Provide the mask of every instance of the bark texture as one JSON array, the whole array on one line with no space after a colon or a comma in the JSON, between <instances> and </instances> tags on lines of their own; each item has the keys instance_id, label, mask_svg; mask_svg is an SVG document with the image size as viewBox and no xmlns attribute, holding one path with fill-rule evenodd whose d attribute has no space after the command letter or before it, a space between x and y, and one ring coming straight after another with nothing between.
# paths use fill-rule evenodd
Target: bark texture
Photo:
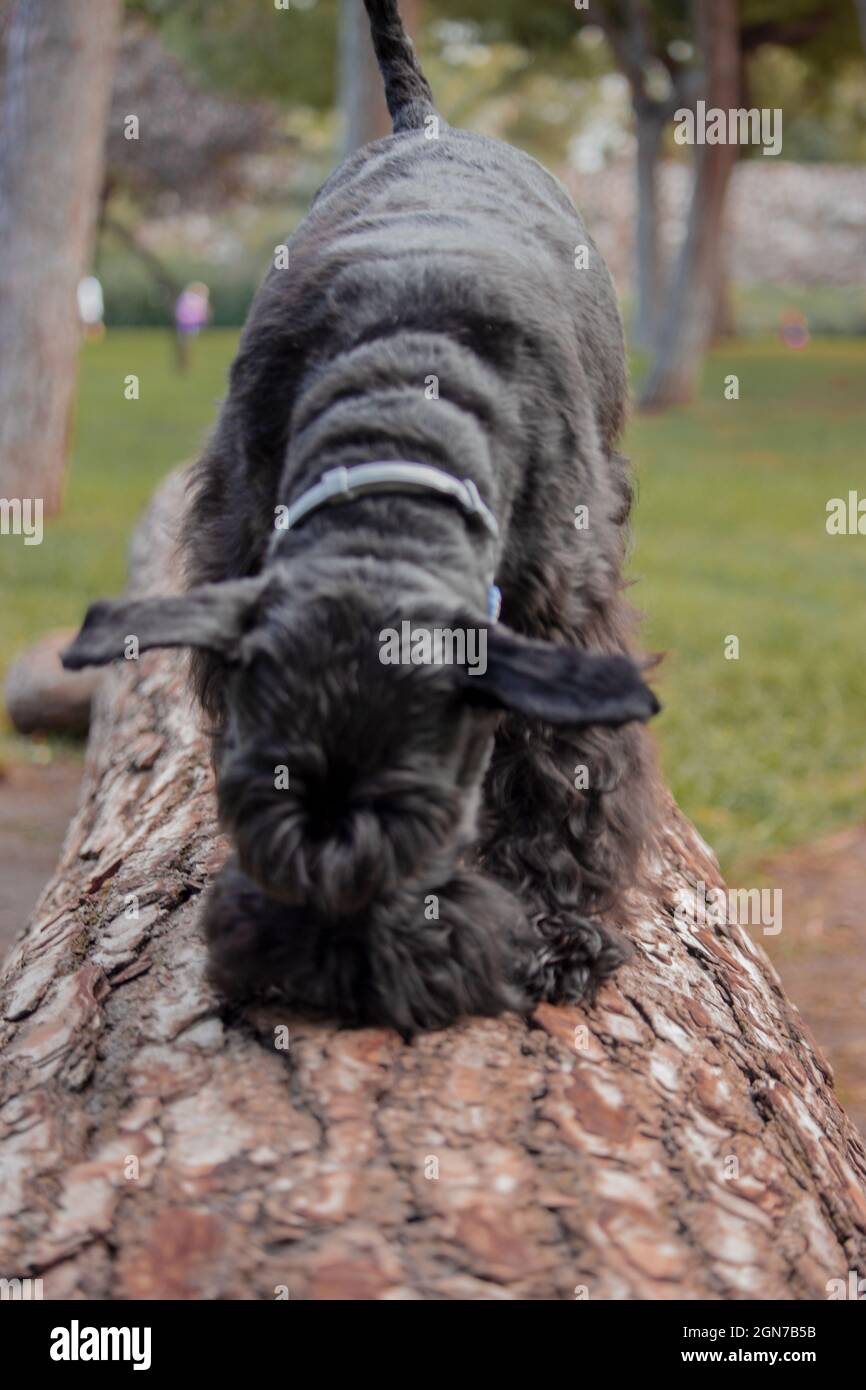
<instances>
[{"instance_id":1,"label":"bark texture","mask_svg":"<svg viewBox=\"0 0 866 1390\"><path fill-rule=\"evenodd\" d=\"M712 856L673 805L636 934L637 959L604 988L595 1010L542 1006L533 1019L471 1020L408 1046L384 1030L347 1031L262 1008L227 1017L204 980L205 953L196 922L200 894L226 849L215 832L210 767L177 654L160 652L113 670L98 695L82 798L56 870L0 981L0 1276L42 1276L47 1298L568 1299L827 1298L827 1280L866 1273L866 1152L833 1095L828 1069L751 932L732 925L691 930L674 920L672 907L696 882L719 883ZM165 590L181 497L178 477L161 490L132 547L132 588Z\"/></svg>"},{"instance_id":2,"label":"bark texture","mask_svg":"<svg viewBox=\"0 0 866 1390\"><path fill-rule=\"evenodd\" d=\"M57 510L61 501L80 334L76 297L77 284L86 270L102 178L105 131L122 0L88 0L84 3L59 3L55 0L15 0L9 18L0 128L0 392L0 493L7 498L42 498L47 514Z\"/></svg>"}]
</instances>

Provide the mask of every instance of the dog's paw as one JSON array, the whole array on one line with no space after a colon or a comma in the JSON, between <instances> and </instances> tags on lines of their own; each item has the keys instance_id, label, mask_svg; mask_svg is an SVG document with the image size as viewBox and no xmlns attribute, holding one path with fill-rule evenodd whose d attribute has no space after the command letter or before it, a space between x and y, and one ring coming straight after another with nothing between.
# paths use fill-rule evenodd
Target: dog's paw
<instances>
[{"instance_id":1,"label":"dog's paw","mask_svg":"<svg viewBox=\"0 0 866 1390\"><path fill-rule=\"evenodd\" d=\"M563 911L537 917L533 922L535 941L526 959L523 980L526 991L536 1001L558 1003L593 1002L599 986L620 966L633 956L633 946L619 930L596 920Z\"/></svg>"},{"instance_id":2,"label":"dog's paw","mask_svg":"<svg viewBox=\"0 0 866 1390\"><path fill-rule=\"evenodd\" d=\"M528 948L530 938L524 912L515 899L492 880L474 870L456 870L446 883L431 891L406 889L391 903L377 907L369 926L370 1006L376 1022L388 1023L406 1037L418 1031L443 1028L467 1015L495 1015L507 1010L524 1011L530 1003L519 982L518 963Z\"/></svg>"},{"instance_id":3,"label":"dog's paw","mask_svg":"<svg viewBox=\"0 0 866 1390\"><path fill-rule=\"evenodd\" d=\"M407 1038L421 1031L443 1028L464 1016L526 1009L530 1002L520 986L518 964L529 950L530 940L523 910L512 896L478 872L458 870L436 890L406 888L387 902L375 904L363 920L318 921L309 911L269 900L231 860L208 892L202 917L210 952L210 979L223 996L237 1003L274 1000L304 1012L324 1013L351 1024L390 1026Z\"/></svg>"},{"instance_id":4,"label":"dog's paw","mask_svg":"<svg viewBox=\"0 0 866 1390\"><path fill-rule=\"evenodd\" d=\"M290 913L281 905L265 897L254 883L241 872L234 860L229 860L206 894L202 912L202 922L209 951L209 978L224 997L238 1003L261 996L284 969L288 937L291 931Z\"/></svg>"},{"instance_id":5,"label":"dog's paw","mask_svg":"<svg viewBox=\"0 0 866 1390\"><path fill-rule=\"evenodd\" d=\"M203 908L203 923L209 950L209 978L226 1000L239 1005L259 1002L284 1004L302 1014L334 1016L345 1022L357 1024L368 1022L367 1002L370 988L368 955L363 932L349 921L338 926L320 923L308 910L269 899L240 869L235 860L229 860L209 891Z\"/></svg>"}]
</instances>

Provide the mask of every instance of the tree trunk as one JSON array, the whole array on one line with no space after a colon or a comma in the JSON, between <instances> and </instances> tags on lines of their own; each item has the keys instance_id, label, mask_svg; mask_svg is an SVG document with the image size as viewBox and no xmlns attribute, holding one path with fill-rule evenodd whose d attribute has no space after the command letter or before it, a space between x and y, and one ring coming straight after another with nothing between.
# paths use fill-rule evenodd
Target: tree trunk
<instances>
[{"instance_id":1,"label":"tree trunk","mask_svg":"<svg viewBox=\"0 0 866 1390\"><path fill-rule=\"evenodd\" d=\"M178 300L183 291L183 285L155 253L141 242L132 230L116 219L103 214L100 232L112 233L142 264L148 273L163 302L166 315L166 322L170 329L173 345L176 366L180 372L186 372L190 365L190 345L188 336L175 328L175 311Z\"/></svg>"},{"instance_id":2,"label":"tree trunk","mask_svg":"<svg viewBox=\"0 0 866 1390\"><path fill-rule=\"evenodd\" d=\"M738 155L735 144L701 145L695 146L695 177L687 229L658 342L658 350L640 401L645 409L660 409L690 402L699 384L704 354L712 336L716 320L720 266L724 251L724 212L731 175ZM707 109L720 108L726 112L737 107L739 88L739 32L735 0L698 0L707 77L706 88Z\"/></svg>"},{"instance_id":3,"label":"tree trunk","mask_svg":"<svg viewBox=\"0 0 866 1390\"><path fill-rule=\"evenodd\" d=\"M80 332L75 289L87 266L103 170L103 144L122 0L87 0L86 4L60 3L56 0L17 0L10 15L0 128L0 488L7 498L41 498L46 513L59 509L75 385Z\"/></svg>"},{"instance_id":4,"label":"tree trunk","mask_svg":"<svg viewBox=\"0 0 866 1390\"><path fill-rule=\"evenodd\" d=\"M658 104L643 100L635 100L634 106L637 140L637 216L636 239L636 304L634 338L636 346L647 349L655 346L659 312L662 294L658 217L658 167L661 142L666 116Z\"/></svg>"},{"instance_id":5,"label":"tree trunk","mask_svg":"<svg viewBox=\"0 0 866 1390\"><path fill-rule=\"evenodd\" d=\"M339 28L340 74L340 91L339 104L343 117L343 153L347 156L365 144L390 134L392 126L385 99L383 83L371 42L368 17L360 0L341 0ZM402 0L400 9L405 29L411 35L417 32L418 0Z\"/></svg>"},{"instance_id":6,"label":"tree trunk","mask_svg":"<svg viewBox=\"0 0 866 1390\"><path fill-rule=\"evenodd\" d=\"M716 278L712 327L710 338L710 345L720 343L736 337L736 318L732 286L726 265L722 262L719 266Z\"/></svg>"},{"instance_id":7,"label":"tree trunk","mask_svg":"<svg viewBox=\"0 0 866 1390\"><path fill-rule=\"evenodd\" d=\"M199 896L225 852L215 832L208 751L195 723L178 654L152 653L109 672L98 698L82 797L54 876L0 981L0 1268L7 1277L42 1277L46 1298L273 1298L283 1288L292 1298L557 1299L824 1299L828 1279L866 1273L866 1152L833 1095L828 1070L760 947L740 926L688 928L674 918L672 906L699 881L717 886L719 873L707 849L671 803L664 846L635 934L637 959L604 986L595 1008L540 1006L533 1019L470 1020L407 1045L386 1029L343 1030L262 1006L239 1015L223 1010L204 979L205 953L197 923ZM177 476L162 488L132 545L132 589L141 593L166 589L182 480Z\"/></svg>"}]
</instances>

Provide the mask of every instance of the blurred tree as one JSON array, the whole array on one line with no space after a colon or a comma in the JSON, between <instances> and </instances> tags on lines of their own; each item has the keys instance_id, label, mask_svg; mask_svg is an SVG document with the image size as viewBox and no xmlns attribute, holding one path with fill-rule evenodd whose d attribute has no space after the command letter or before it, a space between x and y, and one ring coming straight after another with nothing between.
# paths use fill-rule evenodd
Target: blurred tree
<instances>
[{"instance_id":1,"label":"blurred tree","mask_svg":"<svg viewBox=\"0 0 866 1390\"><path fill-rule=\"evenodd\" d=\"M120 43L111 100L106 156L109 184L133 195L137 203L151 209L171 195L171 202L218 207L244 191L241 159L271 147L277 139L273 109L263 103L230 99L194 81L175 55L167 50L160 36L138 21L126 24ZM137 117L136 138L129 138L128 116Z\"/></svg>"},{"instance_id":2,"label":"blurred tree","mask_svg":"<svg viewBox=\"0 0 866 1390\"><path fill-rule=\"evenodd\" d=\"M742 0L742 33L744 96L749 105L785 107L785 157L801 160L829 160L845 162L863 158L866 151L866 73L857 8L863 0L763 0Z\"/></svg>"},{"instance_id":3,"label":"blurred tree","mask_svg":"<svg viewBox=\"0 0 866 1390\"><path fill-rule=\"evenodd\" d=\"M249 193L248 156L293 142L278 135L272 106L239 100L208 90L192 79L176 56L166 49L160 37L134 13L125 25L118 54L109 114L105 173L99 222L99 249L103 248L102 232L121 244L145 270L163 307L166 326L174 327L174 308L182 289L182 282L141 235L137 227L138 217L129 218L129 205L152 214L196 207L216 209ZM183 343L172 335L179 350Z\"/></svg>"},{"instance_id":4,"label":"blurred tree","mask_svg":"<svg viewBox=\"0 0 866 1390\"><path fill-rule=\"evenodd\" d=\"M659 252L657 174L664 132L677 108L694 103L700 87L700 76L691 60L691 28L687 0L596 0L586 9L561 4L561 0L537 0L531 8L516 0L437 0L436 11L451 17L475 21L486 40L507 39L526 48L537 62L564 75L580 76L586 72L585 59L575 41L581 28L601 28L614 62L628 82L634 116L637 147L636 311L634 333L636 343L648 347L652 344L661 306L663 275Z\"/></svg>"},{"instance_id":5,"label":"blurred tree","mask_svg":"<svg viewBox=\"0 0 866 1390\"><path fill-rule=\"evenodd\" d=\"M862 0L740 0L739 7L742 32L742 50L747 55L764 45L795 48L807 51L812 61L826 72L831 71L850 49L852 39L856 44L857 22L855 4Z\"/></svg>"},{"instance_id":6,"label":"blurred tree","mask_svg":"<svg viewBox=\"0 0 866 1390\"><path fill-rule=\"evenodd\" d=\"M142 17L158 28L165 43L206 86L246 99L272 100L287 106L306 105L323 111L333 106L335 87L337 14L339 0L291 0L288 8L278 10L272 0L255 5L246 0L127 0L128 13Z\"/></svg>"},{"instance_id":7,"label":"blurred tree","mask_svg":"<svg viewBox=\"0 0 866 1390\"><path fill-rule=\"evenodd\" d=\"M579 18L602 26L615 60L630 84L637 143L637 303L634 336L638 345L655 349L662 326L661 310L665 299L665 269L660 260L658 230L658 167L663 150L665 130L678 109L693 108L704 87L693 9L687 0L602 0L589 11L577 11ZM768 47L797 49L806 68L825 79L817 85L822 94L829 90L831 71L851 48L853 15L850 0L739 0L737 11L740 24L740 65L734 105L749 104L751 59ZM716 287L708 336L719 336L731 327L723 237L719 228ZM762 95L765 104L778 104L765 86Z\"/></svg>"},{"instance_id":8,"label":"blurred tree","mask_svg":"<svg viewBox=\"0 0 866 1390\"><path fill-rule=\"evenodd\" d=\"M713 286L709 301L699 292L697 299L706 306L706 340L731 327L723 219L727 177L706 202L708 174L696 175L687 236L668 292L666 267L661 263L658 223L658 170L667 130L676 111L692 107L706 92L708 79L695 29L694 5L688 0L596 0L585 10L561 4L561 0L539 0L530 8L515 0L436 0L435 13L475 23L485 39L506 38L524 46L545 69L581 71L573 40L577 25L602 28L612 58L629 83L637 144L636 312L634 338L641 346L658 349L660 333L671 341L669 292L679 304L689 265L703 264ZM801 71L800 102L810 104L819 123L836 75L858 40L853 0L740 0L733 8L739 27L736 80L730 80L729 95L733 105L750 104L750 83L753 73L761 105L778 105L772 84L777 71L760 61L765 53L785 49L797 52ZM695 246L706 245L707 252L694 260ZM694 322L685 337L695 342Z\"/></svg>"},{"instance_id":9,"label":"blurred tree","mask_svg":"<svg viewBox=\"0 0 866 1390\"><path fill-rule=\"evenodd\" d=\"M343 120L343 152L347 154L364 143L390 133L391 125L369 36L369 24L362 0L293 0L285 9L253 7L245 0L130 0L129 8L159 25L167 43L209 82L233 94L325 109L333 104L336 89ZM415 34L418 22L418 0L402 0L401 11L408 33ZM245 54L243 64L237 61L238 52Z\"/></svg>"},{"instance_id":10,"label":"blurred tree","mask_svg":"<svg viewBox=\"0 0 866 1390\"><path fill-rule=\"evenodd\" d=\"M636 232L636 309L633 336L638 347L654 347L660 322L664 275L659 246L658 169L665 130L677 110L693 106L701 89L700 73L692 62L693 47L688 8L679 0L624 0L600 6L597 15L618 66L628 80L636 132L637 223Z\"/></svg>"},{"instance_id":11,"label":"blurred tree","mask_svg":"<svg viewBox=\"0 0 866 1390\"><path fill-rule=\"evenodd\" d=\"M76 297L77 286L87 267L102 178L104 137L122 0L88 0L87 5L44 0L15 0L8 16L0 130L0 404L0 493L9 498L41 498L47 514L60 507L80 335Z\"/></svg>"},{"instance_id":12,"label":"blurred tree","mask_svg":"<svg viewBox=\"0 0 866 1390\"><path fill-rule=\"evenodd\" d=\"M700 144L694 145L694 182L687 228L660 329L654 361L640 400L645 409L658 409L690 400L698 383L704 354L715 324L723 258L725 205L730 178L737 156L736 144ZM740 46L736 0L695 0L695 31L703 57L704 95L708 107L730 111L740 104Z\"/></svg>"},{"instance_id":13,"label":"blurred tree","mask_svg":"<svg viewBox=\"0 0 866 1390\"><path fill-rule=\"evenodd\" d=\"M371 41L368 16L361 0L340 0L339 21L339 82L338 101L343 121L342 142L344 156L373 140L389 135L393 128L385 99L383 83ZM401 0L400 8L404 26L411 38L417 34L419 20L419 0Z\"/></svg>"},{"instance_id":14,"label":"blurred tree","mask_svg":"<svg viewBox=\"0 0 866 1390\"><path fill-rule=\"evenodd\" d=\"M340 0L339 13L339 102L343 123L343 154L347 155L368 142L391 133L391 122L385 100L382 82L370 37L368 17L361 0Z\"/></svg>"},{"instance_id":15,"label":"blurred tree","mask_svg":"<svg viewBox=\"0 0 866 1390\"><path fill-rule=\"evenodd\" d=\"M704 353L711 340L728 326L725 208L731 173L740 153L758 155L758 150L729 145L695 146L693 187L687 229L661 319L657 320L654 361L640 400L644 408L655 409L691 400L699 380ZM821 89L826 89L828 76L847 55L856 39L856 17L850 0L738 0L719 0L712 23L705 3L697 0L694 10L694 41L703 63L702 91L708 106L727 110L753 105L751 60L767 47L796 49L804 65L822 78ZM775 105L772 92L763 92L761 104Z\"/></svg>"}]
</instances>

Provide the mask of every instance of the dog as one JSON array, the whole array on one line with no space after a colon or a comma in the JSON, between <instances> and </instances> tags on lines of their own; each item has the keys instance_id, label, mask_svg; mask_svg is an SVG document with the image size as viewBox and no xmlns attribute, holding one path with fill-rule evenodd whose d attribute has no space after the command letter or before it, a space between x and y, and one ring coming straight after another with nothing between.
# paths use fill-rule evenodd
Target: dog
<instances>
[{"instance_id":1,"label":"dog","mask_svg":"<svg viewBox=\"0 0 866 1390\"><path fill-rule=\"evenodd\" d=\"M450 127L439 114L393 0L365 0L394 132L353 154L329 177L259 289L245 325L217 427L194 473L184 536L190 587L181 596L94 604L63 662L72 669L119 658L131 633L140 648L190 647L194 687L212 730L219 813L234 851L207 895L204 916L213 980L234 1002L267 997L357 1024L391 1025L405 1037L469 1016L588 998L627 955L627 899L656 823L653 762L643 724L660 708L631 652L634 625L621 577L631 496L627 463L617 451L627 397L622 328L611 278L566 191L539 163L506 144ZM385 634L409 633L402 660L384 660ZM454 635L474 638L475 663L445 650Z\"/></svg>"}]
</instances>

